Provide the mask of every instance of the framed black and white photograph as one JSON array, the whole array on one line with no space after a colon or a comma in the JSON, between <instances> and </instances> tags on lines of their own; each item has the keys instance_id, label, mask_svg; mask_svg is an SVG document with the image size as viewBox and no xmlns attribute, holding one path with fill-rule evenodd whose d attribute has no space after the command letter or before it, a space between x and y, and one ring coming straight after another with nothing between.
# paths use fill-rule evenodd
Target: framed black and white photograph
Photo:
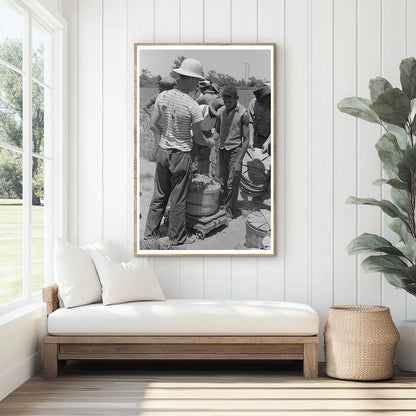
<instances>
[{"instance_id":1,"label":"framed black and white photograph","mask_svg":"<svg viewBox=\"0 0 416 416\"><path fill-rule=\"evenodd\" d=\"M276 161L275 44L135 44L134 118L135 122L135 211L135 256L274 256L276 249L276 195L275 182Z\"/></svg>"}]
</instances>

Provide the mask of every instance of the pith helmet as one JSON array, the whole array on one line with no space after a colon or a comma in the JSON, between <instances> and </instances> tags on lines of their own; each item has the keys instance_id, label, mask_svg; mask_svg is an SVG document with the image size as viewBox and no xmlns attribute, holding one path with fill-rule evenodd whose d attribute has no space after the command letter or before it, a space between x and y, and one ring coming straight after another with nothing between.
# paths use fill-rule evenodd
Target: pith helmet
<instances>
[{"instance_id":1,"label":"pith helmet","mask_svg":"<svg viewBox=\"0 0 416 416\"><path fill-rule=\"evenodd\" d=\"M186 58L182 63L180 67L180 68L173 69L173 71L181 75L202 79L206 79L203 76L203 70L202 65L198 60L191 58Z\"/></svg>"}]
</instances>

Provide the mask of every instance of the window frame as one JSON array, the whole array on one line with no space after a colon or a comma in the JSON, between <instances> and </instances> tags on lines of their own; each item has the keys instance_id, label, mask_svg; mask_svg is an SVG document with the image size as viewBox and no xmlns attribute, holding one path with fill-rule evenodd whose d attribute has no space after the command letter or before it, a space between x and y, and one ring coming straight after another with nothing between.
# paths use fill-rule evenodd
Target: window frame
<instances>
[{"instance_id":1,"label":"window frame","mask_svg":"<svg viewBox=\"0 0 416 416\"><path fill-rule=\"evenodd\" d=\"M63 18L52 13L46 9L36 0L14 0L13 4L24 12L23 64L22 72L23 76L23 144L21 149L3 142L0 147L22 153L23 157L23 274L23 292L22 297L0 305L0 315L7 313L29 303L41 301L41 290L32 294L32 163L33 157L40 157L51 164L49 178L44 177L45 189L48 181L50 196L47 216L49 220L44 222L44 286L54 283L53 268L53 255L54 243L57 237L67 238L68 232L67 192L68 186L67 161L67 76L67 23ZM32 85L33 81L32 66L32 24L33 20L51 34L50 62L51 70L50 90L51 94L50 103L51 122L50 131L50 155L40 155L32 151Z\"/></svg>"}]
</instances>

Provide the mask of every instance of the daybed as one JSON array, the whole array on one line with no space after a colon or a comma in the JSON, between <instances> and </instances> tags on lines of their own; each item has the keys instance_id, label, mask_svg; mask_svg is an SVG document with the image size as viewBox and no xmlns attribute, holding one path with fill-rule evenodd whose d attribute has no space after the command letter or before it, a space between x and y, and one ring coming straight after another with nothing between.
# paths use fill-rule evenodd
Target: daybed
<instances>
[{"instance_id":1,"label":"daybed","mask_svg":"<svg viewBox=\"0 0 416 416\"><path fill-rule=\"evenodd\" d=\"M43 289L43 299L47 303L48 323L48 335L44 337L44 378L57 378L59 366L69 359L132 359L136 360L157 359L205 359L228 360L236 359L277 360L303 360L303 370L305 378L316 378L318 373L317 352L319 321L317 313L310 306L294 303L267 301L203 300L176 300L133 302L110 305L96 303L70 308L59 308L58 287L54 285Z\"/></svg>"}]
</instances>

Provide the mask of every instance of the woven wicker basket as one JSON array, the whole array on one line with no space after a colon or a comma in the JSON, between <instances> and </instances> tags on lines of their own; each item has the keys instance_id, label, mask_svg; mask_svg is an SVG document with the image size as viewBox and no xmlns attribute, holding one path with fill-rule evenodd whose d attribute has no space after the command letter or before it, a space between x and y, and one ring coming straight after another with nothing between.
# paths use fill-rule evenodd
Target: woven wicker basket
<instances>
[{"instance_id":1,"label":"woven wicker basket","mask_svg":"<svg viewBox=\"0 0 416 416\"><path fill-rule=\"evenodd\" d=\"M329 308L328 320L324 332L326 369L327 375L334 378L350 380L384 380L393 377L393 361L395 349L399 339L399 334L392 320L389 308L384 306L355 305L351 306L338 306Z\"/></svg>"}]
</instances>

